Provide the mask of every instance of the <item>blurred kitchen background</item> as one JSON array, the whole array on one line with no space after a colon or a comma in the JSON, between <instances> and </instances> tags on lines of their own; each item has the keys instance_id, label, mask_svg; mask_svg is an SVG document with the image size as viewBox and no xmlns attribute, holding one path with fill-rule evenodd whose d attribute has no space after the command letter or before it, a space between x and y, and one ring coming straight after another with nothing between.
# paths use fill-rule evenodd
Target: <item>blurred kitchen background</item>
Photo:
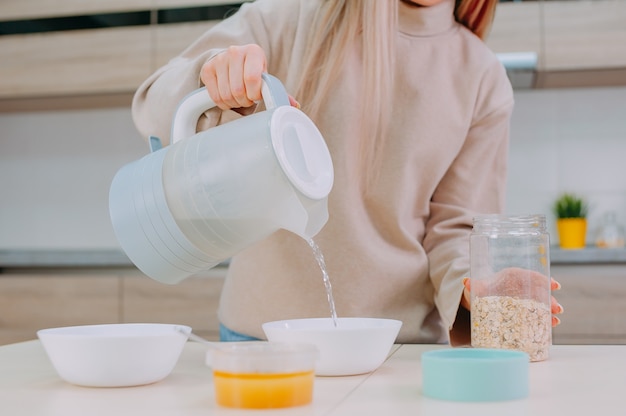
<instances>
[{"instance_id":1,"label":"blurred kitchen background","mask_svg":"<svg viewBox=\"0 0 626 416\"><path fill-rule=\"evenodd\" d=\"M216 336L215 304L223 275L223 267L206 273L217 279L199 279L176 287L162 287L136 272L120 251L108 218L108 188L118 168L148 152L147 145L134 128L130 113L130 98L140 82L241 2L222 0L1 0L0 5L0 225L0 323L0 343L32 338L36 328L58 325L116 321L176 320L189 323L210 338ZM553 243L559 243L551 207L560 192L573 192L586 198L590 205L586 249L565 253L553 246L553 275L559 275L565 289L560 298L570 316L555 334L555 342L626 342L626 326L621 322L626 307L626 255L623 248L600 252L594 246L595 232L608 212L614 213L619 224L626 225L626 0L503 1L499 6L488 43L506 65L515 88L516 105L512 122L507 213L539 213L546 214Z\"/></svg>"}]
</instances>

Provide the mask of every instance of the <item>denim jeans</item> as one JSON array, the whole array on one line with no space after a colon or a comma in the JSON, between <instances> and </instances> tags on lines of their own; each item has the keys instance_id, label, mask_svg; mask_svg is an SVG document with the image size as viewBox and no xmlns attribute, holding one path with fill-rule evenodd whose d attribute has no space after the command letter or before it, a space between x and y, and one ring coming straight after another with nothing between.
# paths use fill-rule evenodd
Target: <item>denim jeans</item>
<instances>
[{"instance_id":1,"label":"denim jeans","mask_svg":"<svg viewBox=\"0 0 626 416\"><path fill-rule=\"evenodd\" d=\"M219 326L220 334L220 341L223 342L251 341L256 341L260 339L253 337L233 331L226 327L220 323L220 328Z\"/></svg>"}]
</instances>

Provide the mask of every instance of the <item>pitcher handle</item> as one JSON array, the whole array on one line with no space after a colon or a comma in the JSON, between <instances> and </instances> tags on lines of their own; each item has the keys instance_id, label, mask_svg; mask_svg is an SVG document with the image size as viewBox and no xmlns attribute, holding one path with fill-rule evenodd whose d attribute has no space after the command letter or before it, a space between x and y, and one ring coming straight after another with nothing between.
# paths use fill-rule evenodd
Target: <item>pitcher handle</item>
<instances>
[{"instance_id":1,"label":"pitcher handle","mask_svg":"<svg viewBox=\"0 0 626 416\"><path fill-rule=\"evenodd\" d=\"M205 87L202 87L189 94L181 101L176 110L172 124L171 139L172 144L184 138L193 136L196 132L196 127L199 117L206 111L216 106ZM290 105L288 95L283 85L279 79L266 73L262 73L262 97L267 109L272 109L279 106Z\"/></svg>"}]
</instances>

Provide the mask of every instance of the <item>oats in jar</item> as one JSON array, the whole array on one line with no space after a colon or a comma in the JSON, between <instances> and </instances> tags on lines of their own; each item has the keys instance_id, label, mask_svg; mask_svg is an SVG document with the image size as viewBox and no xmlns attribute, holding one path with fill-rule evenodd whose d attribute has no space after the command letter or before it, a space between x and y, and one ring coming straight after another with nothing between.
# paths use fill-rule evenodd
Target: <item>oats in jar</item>
<instances>
[{"instance_id":1,"label":"oats in jar","mask_svg":"<svg viewBox=\"0 0 626 416\"><path fill-rule=\"evenodd\" d=\"M551 313L549 305L532 299L526 299L507 296L485 296L473 298L471 308L471 332L472 346L480 348L496 348L518 350L528 353L531 361L540 361L548 358L551 341Z\"/></svg>"}]
</instances>

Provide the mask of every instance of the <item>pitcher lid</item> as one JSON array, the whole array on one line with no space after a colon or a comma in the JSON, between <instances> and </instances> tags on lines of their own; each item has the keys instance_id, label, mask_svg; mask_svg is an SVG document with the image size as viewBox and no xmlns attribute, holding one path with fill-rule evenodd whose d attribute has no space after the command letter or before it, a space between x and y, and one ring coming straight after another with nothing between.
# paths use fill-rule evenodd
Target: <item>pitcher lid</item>
<instances>
[{"instance_id":1,"label":"pitcher lid","mask_svg":"<svg viewBox=\"0 0 626 416\"><path fill-rule=\"evenodd\" d=\"M334 179L334 172L330 153L322 135L315 125L302 111L290 106L280 106L275 109L272 116L270 128L273 148L283 170L295 188L308 198L319 200L327 197L332 187Z\"/></svg>"}]
</instances>

